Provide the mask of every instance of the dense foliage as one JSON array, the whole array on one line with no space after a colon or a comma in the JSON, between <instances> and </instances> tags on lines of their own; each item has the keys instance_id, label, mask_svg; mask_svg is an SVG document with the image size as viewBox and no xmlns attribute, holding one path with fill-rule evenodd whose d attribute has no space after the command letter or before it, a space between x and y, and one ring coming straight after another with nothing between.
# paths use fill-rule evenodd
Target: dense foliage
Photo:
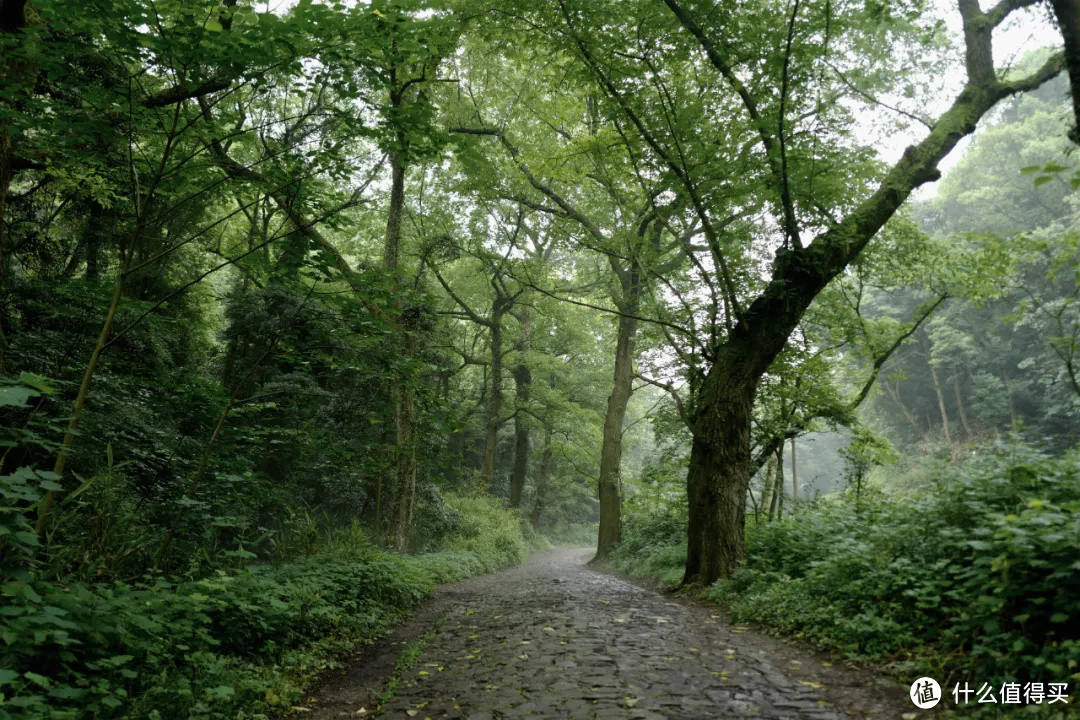
<instances>
[{"instance_id":1,"label":"dense foliage","mask_svg":"<svg viewBox=\"0 0 1080 720\"><path fill-rule=\"evenodd\" d=\"M1080 405L1077 176L1066 92L1080 87L1080 60L1063 0L972 2L810 0L716 3L693 0L315 0L278 4L241 0L0 0L0 597L0 714L40 717L248 717L289 706L305 681L349 645L372 637L438 583L522 561L527 547L597 538L597 549L672 581L716 587L740 614L857 654L891 657L919 646L963 654L954 666L996 669L1009 657L1034 673L1073 672L1072 601L1052 593L1075 582L1074 459ZM1012 435L1049 456L942 468L914 505L879 466L931 456L954 462ZM799 437L830 432L811 462L852 495L784 506L797 492ZM1014 25L1036 29L1006 66L997 41ZM927 196L947 156L981 126L961 163ZM929 570L912 553L932 536Z\"/></svg>"},{"instance_id":2,"label":"dense foliage","mask_svg":"<svg viewBox=\"0 0 1080 720\"><path fill-rule=\"evenodd\" d=\"M445 540L449 549L433 554L402 557L376 549L358 527L340 535L312 555L288 563L217 572L197 580L171 581L162 578L131 582L48 582L36 577L6 582L0 654L0 687L5 697L0 712L2 718L106 718L110 717L217 718L243 713L279 713L297 702L304 684L362 643L371 641L438 584L523 561L527 548L518 520L490 498L447 496L447 508L455 518Z\"/></svg>"}]
</instances>

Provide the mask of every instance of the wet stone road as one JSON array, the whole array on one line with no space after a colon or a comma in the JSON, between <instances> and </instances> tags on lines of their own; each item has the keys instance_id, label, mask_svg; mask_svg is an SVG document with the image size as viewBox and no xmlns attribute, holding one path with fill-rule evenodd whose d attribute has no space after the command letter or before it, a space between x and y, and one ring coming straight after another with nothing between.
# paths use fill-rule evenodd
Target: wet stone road
<instances>
[{"instance_id":1,"label":"wet stone road","mask_svg":"<svg viewBox=\"0 0 1080 720\"><path fill-rule=\"evenodd\" d=\"M481 595L472 594L449 612L415 665L403 674L395 696L382 707L379 718L466 718L474 720L501 718L626 718L651 719L748 718L828 720L842 717L815 694L815 689L788 676L740 642L740 634L724 627L707 613L667 601L663 596L583 566L592 553L581 550L561 550L536 556L525 566L500 573Z\"/></svg>"}]
</instances>

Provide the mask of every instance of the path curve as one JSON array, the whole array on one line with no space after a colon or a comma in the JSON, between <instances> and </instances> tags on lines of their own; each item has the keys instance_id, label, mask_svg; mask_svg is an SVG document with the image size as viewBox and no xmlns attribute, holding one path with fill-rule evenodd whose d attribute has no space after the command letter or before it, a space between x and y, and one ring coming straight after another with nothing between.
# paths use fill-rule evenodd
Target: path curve
<instances>
[{"instance_id":1,"label":"path curve","mask_svg":"<svg viewBox=\"0 0 1080 720\"><path fill-rule=\"evenodd\" d=\"M454 602L418 662L403 674L395 695L380 709L379 718L494 720L498 718L536 718L672 720L707 718L741 718L835 720L845 717L828 704L813 684L788 675L709 612L669 601L664 596L584 566L593 552L585 549L561 549L534 555L526 565L451 586Z\"/></svg>"}]
</instances>

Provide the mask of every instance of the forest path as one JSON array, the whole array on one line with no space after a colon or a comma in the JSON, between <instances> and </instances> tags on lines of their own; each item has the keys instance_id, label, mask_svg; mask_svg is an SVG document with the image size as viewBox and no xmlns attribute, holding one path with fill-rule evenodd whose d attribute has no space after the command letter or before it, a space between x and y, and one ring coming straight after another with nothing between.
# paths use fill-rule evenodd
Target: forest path
<instances>
[{"instance_id":1,"label":"forest path","mask_svg":"<svg viewBox=\"0 0 1080 720\"><path fill-rule=\"evenodd\" d=\"M775 641L727 627L706 608L688 606L586 566L592 549L558 549L533 555L526 565L446 586L420 627L411 629L413 638L434 627L416 663L401 671L394 694L377 713L379 718L455 718L489 720L496 718L636 718L641 719L742 718L829 720L852 717L899 717L898 708L916 709L898 704L896 687L885 691L888 707L881 706L882 687L868 688L865 674L834 668L848 685L841 694L823 692L821 683ZM317 694L309 718L354 717L374 714L371 703L358 712L363 698L356 693L359 676L370 674L371 666L361 657L352 670ZM830 700L851 713L840 713Z\"/></svg>"}]
</instances>

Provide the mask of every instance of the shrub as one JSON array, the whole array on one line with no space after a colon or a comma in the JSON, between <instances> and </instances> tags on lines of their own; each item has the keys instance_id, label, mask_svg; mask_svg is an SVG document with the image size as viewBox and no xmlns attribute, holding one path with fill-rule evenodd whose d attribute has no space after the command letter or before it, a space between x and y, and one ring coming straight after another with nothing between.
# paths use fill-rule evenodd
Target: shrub
<instances>
[{"instance_id":1,"label":"shrub","mask_svg":"<svg viewBox=\"0 0 1080 720\"><path fill-rule=\"evenodd\" d=\"M1059 681L1080 669L1080 483L1080 459L1076 454L1053 460L1023 448L998 448L960 466L941 467L936 482L905 498L864 494L859 503L847 495L828 499L782 522L763 524L749 535L747 566L710 590L711 597L729 603L737 621L752 620L781 632L805 636L816 643L855 655L874 657L918 655L927 669L962 671L981 678Z\"/></svg>"},{"instance_id":2,"label":"shrub","mask_svg":"<svg viewBox=\"0 0 1080 720\"><path fill-rule=\"evenodd\" d=\"M905 488L905 495L889 495L879 489L864 488L859 499L850 493L826 496L778 522L747 523L747 562L731 578L708 588L707 597L730 608L736 622L749 622L857 657L882 659L941 678L1062 682L1080 670L1080 453L1050 459L1022 446L996 446L961 465L939 465L921 485ZM635 575L657 577L672 584L680 581L686 533L679 514L663 506L649 515L639 511L626 522L623 540L611 557L615 567Z\"/></svg>"},{"instance_id":3,"label":"shrub","mask_svg":"<svg viewBox=\"0 0 1080 720\"><path fill-rule=\"evenodd\" d=\"M516 512L507 510L499 499L483 495L462 495L446 494L444 498L448 506L460 515L457 525L447 541L447 547L452 550L471 552L480 560L486 572L511 564L520 563L526 559L528 549L522 530L522 523Z\"/></svg>"},{"instance_id":4,"label":"shrub","mask_svg":"<svg viewBox=\"0 0 1080 720\"><path fill-rule=\"evenodd\" d=\"M161 579L143 584L55 582L27 573L4 584L0 619L0 719L152 717L162 720L243 716L285 709L299 698L303 684L357 643L369 641L441 583L523 561L526 547L518 517L493 500L450 496L448 501L460 514L460 526L447 551L413 557L392 556L369 545L356 527L333 540L319 553L287 564L258 566L182 583L171 583Z\"/></svg>"}]
</instances>

